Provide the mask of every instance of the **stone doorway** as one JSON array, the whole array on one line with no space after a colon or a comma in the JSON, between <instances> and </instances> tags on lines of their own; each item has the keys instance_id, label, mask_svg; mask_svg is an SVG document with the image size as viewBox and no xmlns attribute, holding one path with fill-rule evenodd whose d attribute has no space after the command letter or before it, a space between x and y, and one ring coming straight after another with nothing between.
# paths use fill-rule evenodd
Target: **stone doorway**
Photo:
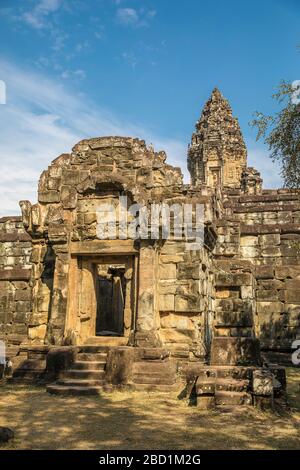
<instances>
[{"instance_id":1,"label":"stone doorway","mask_svg":"<svg viewBox=\"0 0 300 470\"><path fill-rule=\"evenodd\" d=\"M133 255L117 255L102 254L104 255L76 256L72 257L71 268L69 272L69 283L67 317L65 328L65 337L72 331L76 333L78 344L82 344L91 339L107 344L111 339L111 344L115 344L114 341L122 341L127 344L130 334L135 328L137 285L137 257Z\"/></svg>"},{"instance_id":2,"label":"stone doorway","mask_svg":"<svg viewBox=\"0 0 300 470\"><path fill-rule=\"evenodd\" d=\"M107 265L102 264L97 265L96 274L96 297L97 303L96 326L96 336L124 336L124 311L126 300L126 290L125 265Z\"/></svg>"}]
</instances>

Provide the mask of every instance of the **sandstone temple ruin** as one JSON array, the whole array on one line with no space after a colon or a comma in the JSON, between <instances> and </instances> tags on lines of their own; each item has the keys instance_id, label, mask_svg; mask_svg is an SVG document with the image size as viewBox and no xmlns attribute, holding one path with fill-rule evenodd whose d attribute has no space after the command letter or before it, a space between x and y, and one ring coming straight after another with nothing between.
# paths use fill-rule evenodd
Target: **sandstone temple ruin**
<instances>
[{"instance_id":1,"label":"sandstone temple ruin","mask_svg":"<svg viewBox=\"0 0 300 470\"><path fill-rule=\"evenodd\" d=\"M0 218L0 339L5 342L7 355L13 363L13 380L45 381L48 391L54 393L98 393L102 388L125 387L137 389L170 391L186 384L186 395L193 392L199 404L222 406L272 401L284 393L285 373L282 365L290 362L292 343L300 334L300 190L264 190L259 172L247 166L247 151L239 125L226 100L216 88L205 106L188 148L188 167L192 183L184 185L181 170L167 164L165 152L157 152L137 138L105 137L84 140L75 145L70 154L64 154L55 159L40 177L37 203L20 201L22 216ZM180 204L195 203L204 206L204 238L200 249L186 250L186 240L175 236L164 239L141 238L137 239L124 238L101 240L97 235L97 208L101 202L108 202L118 208L120 196L127 196L128 205L137 204L147 207L154 203Z\"/></svg>"}]
</instances>

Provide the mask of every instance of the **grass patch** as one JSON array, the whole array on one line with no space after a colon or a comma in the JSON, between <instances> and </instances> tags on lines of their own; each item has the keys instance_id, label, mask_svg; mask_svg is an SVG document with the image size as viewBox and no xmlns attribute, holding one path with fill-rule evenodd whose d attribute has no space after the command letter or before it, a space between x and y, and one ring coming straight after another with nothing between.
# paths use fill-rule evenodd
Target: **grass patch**
<instances>
[{"instance_id":1,"label":"grass patch","mask_svg":"<svg viewBox=\"0 0 300 470\"><path fill-rule=\"evenodd\" d=\"M98 397L62 397L48 395L44 388L8 385L0 387L0 425L13 428L16 436L13 442L7 445L3 445L1 449L144 449L178 450L211 449L300 449L300 369L288 369L288 393L291 412L279 414L259 411L251 406L226 412L218 411L202 411L195 407L190 407L183 401L178 400L176 394L162 394L139 392L115 392L111 394L104 393Z\"/></svg>"}]
</instances>

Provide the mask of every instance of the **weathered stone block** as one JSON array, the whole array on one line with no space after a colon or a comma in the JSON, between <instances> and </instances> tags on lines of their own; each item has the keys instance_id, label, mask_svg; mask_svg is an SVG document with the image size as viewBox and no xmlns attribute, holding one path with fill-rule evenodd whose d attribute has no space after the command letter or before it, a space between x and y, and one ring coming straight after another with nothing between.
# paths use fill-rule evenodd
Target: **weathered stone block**
<instances>
[{"instance_id":1,"label":"weathered stone block","mask_svg":"<svg viewBox=\"0 0 300 470\"><path fill-rule=\"evenodd\" d=\"M175 284L173 280L169 281L160 281L159 284L159 293L162 294L166 295L169 294L175 294L176 292L177 287L176 282Z\"/></svg>"},{"instance_id":2,"label":"weathered stone block","mask_svg":"<svg viewBox=\"0 0 300 470\"><path fill-rule=\"evenodd\" d=\"M241 246L240 251L241 256L244 258L255 258L259 256L259 251L256 247L250 246Z\"/></svg>"},{"instance_id":3,"label":"weathered stone block","mask_svg":"<svg viewBox=\"0 0 300 470\"><path fill-rule=\"evenodd\" d=\"M264 289L262 290L257 290L256 293L256 297L258 300L269 301L278 301L279 299L279 295L277 290L272 290Z\"/></svg>"},{"instance_id":4,"label":"weathered stone block","mask_svg":"<svg viewBox=\"0 0 300 470\"><path fill-rule=\"evenodd\" d=\"M18 301L29 301L29 303L32 299L32 294L30 289L22 290L17 289L15 293L15 300Z\"/></svg>"},{"instance_id":5,"label":"weathered stone block","mask_svg":"<svg viewBox=\"0 0 300 470\"><path fill-rule=\"evenodd\" d=\"M40 325L45 324L49 321L48 320L49 315L47 311L43 312L45 313L30 313L28 317L28 325L32 327L32 326L36 326Z\"/></svg>"},{"instance_id":6,"label":"weathered stone block","mask_svg":"<svg viewBox=\"0 0 300 470\"><path fill-rule=\"evenodd\" d=\"M27 301L19 301L17 302L16 303L16 312L29 312L31 309L31 302Z\"/></svg>"},{"instance_id":7,"label":"weathered stone block","mask_svg":"<svg viewBox=\"0 0 300 470\"><path fill-rule=\"evenodd\" d=\"M221 289L223 290L217 290L216 293L216 299L226 299L230 297L231 295L229 294L231 294L230 290L226 289Z\"/></svg>"},{"instance_id":8,"label":"weathered stone block","mask_svg":"<svg viewBox=\"0 0 300 470\"><path fill-rule=\"evenodd\" d=\"M280 247L272 246L268 246L261 249L261 256L268 258L271 257L280 257L281 255L281 249Z\"/></svg>"},{"instance_id":9,"label":"weathered stone block","mask_svg":"<svg viewBox=\"0 0 300 470\"><path fill-rule=\"evenodd\" d=\"M60 200L60 193L56 191L52 191L48 190L50 191L40 192L39 191L38 200L41 203L58 203Z\"/></svg>"},{"instance_id":10,"label":"weathered stone block","mask_svg":"<svg viewBox=\"0 0 300 470\"><path fill-rule=\"evenodd\" d=\"M71 368L76 359L77 353L77 348L72 346L61 346L59 347L52 347L47 354L46 359L46 372L48 379L50 378L54 380L59 377L65 371Z\"/></svg>"},{"instance_id":11,"label":"weathered stone block","mask_svg":"<svg viewBox=\"0 0 300 470\"><path fill-rule=\"evenodd\" d=\"M134 357L135 353L133 348L120 347L114 349L114 348L109 351L106 368L106 380L107 382L117 386L120 386L132 383L133 377Z\"/></svg>"},{"instance_id":12,"label":"weathered stone block","mask_svg":"<svg viewBox=\"0 0 300 470\"><path fill-rule=\"evenodd\" d=\"M300 291L300 277L297 279L286 279L285 282L286 289L291 290L295 290Z\"/></svg>"},{"instance_id":13,"label":"weathered stone block","mask_svg":"<svg viewBox=\"0 0 300 470\"><path fill-rule=\"evenodd\" d=\"M160 335L164 343L191 343L195 338L195 330L186 329L170 328L162 328L164 329L160 330Z\"/></svg>"},{"instance_id":14,"label":"weathered stone block","mask_svg":"<svg viewBox=\"0 0 300 470\"><path fill-rule=\"evenodd\" d=\"M76 208L77 200L77 193L76 188L68 186L62 186L61 193L61 198L62 204L64 209L74 209Z\"/></svg>"},{"instance_id":15,"label":"weathered stone block","mask_svg":"<svg viewBox=\"0 0 300 470\"><path fill-rule=\"evenodd\" d=\"M259 365L261 364L259 341L256 339L250 338L214 337L212 341L211 358L211 365L252 365L256 364Z\"/></svg>"},{"instance_id":16,"label":"weathered stone block","mask_svg":"<svg viewBox=\"0 0 300 470\"><path fill-rule=\"evenodd\" d=\"M281 300L288 303L299 303L300 305L300 290L281 290L280 293L280 300Z\"/></svg>"},{"instance_id":17,"label":"weathered stone block","mask_svg":"<svg viewBox=\"0 0 300 470\"><path fill-rule=\"evenodd\" d=\"M280 313L284 311L284 306L282 302L270 301L257 301L256 305L257 307L257 313L260 314L273 314Z\"/></svg>"},{"instance_id":18,"label":"weathered stone block","mask_svg":"<svg viewBox=\"0 0 300 470\"><path fill-rule=\"evenodd\" d=\"M242 236L240 240L240 243L241 247L257 246L258 244L258 237L254 236Z\"/></svg>"},{"instance_id":19,"label":"weathered stone block","mask_svg":"<svg viewBox=\"0 0 300 470\"><path fill-rule=\"evenodd\" d=\"M258 236L259 244L263 246L273 246L280 245L281 241L280 236L280 234L268 234L264 235L260 235Z\"/></svg>"},{"instance_id":20,"label":"weathered stone block","mask_svg":"<svg viewBox=\"0 0 300 470\"><path fill-rule=\"evenodd\" d=\"M288 278L292 279L297 277L300 276L300 267L292 266L281 266L275 268L275 276L277 279L281 279L284 280Z\"/></svg>"},{"instance_id":21,"label":"weathered stone block","mask_svg":"<svg viewBox=\"0 0 300 470\"><path fill-rule=\"evenodd\" d=\"M168 264L161 264L159 268L160 278L161 280L176 279L176 264L170 263Z\"/></svg>"},{"instance_id":22,"label":"weathered stone block","mask_svg":"<svg viewBox=\"0 0 300 470\"><path fill-rule=\"evenodd\" d=\"M252 285L253 279L252 280L252 275L249 273L238 273L234 274L228 273L224 274L219 272L216 276L216 286L220 287L224 287L229 286L236 287L244 285Z\"/></svg>"},{"instance_id":23,"label":"weathered stone block","mask_svg":"<svg viewBox=\"0 0 300 470\"><path fill-rule=\"evenodd\" d=\"M269 396L273 395L273 391L274 389L273 385L274 379L272 372L266 369L261 369L253 371L252 390L255 395L265 396Z\"/></svg>"},{"instance_id":24,"label":"weathered stone block","mask_svg":"<svg viewBox=\"0 0 300 470\"><path fill-rule=\"evenodd\" d=\"M254 270L254 276L258 279L272 279L274 276L274 268L270 266L256 266Z\"/></svg>"},{"instance_id":25,"label":"weathered stone block","mask_svg":"<svg viewBox=\"0 0 300 470\"><path fill-rule=\"evenodd\" d=\"M75 186L80 182L80 180L83 175L81 175L79 170L66 169L64 168L62 172L62 180L64 185Z\"/></svg>"},{"instance_id":26,"label":"weathered stone block","mask_svg":"<svg viewBox=\"0 0 300 470\"><path fill-rule=\"evenodd\" d=\"M48 180L47 185L49 190L58 190L60 186L61 181L60 178L55 178L50 177Z\"/></svg>"},{"instance_id":27,"label":"weathered stone block","mask_svg":"<svg viewBox=\"0 0 300 470\"><path fill-rule=\"evenodd\" d=\"M164 295L160 295L159 298L159 309L162 311L174 311L175 307L175 295L170 294L166 294Z\"/></svg>"},{"instance_id":28,"label":"weathered stone block","mask_svg":"<svg viewBox=\"0 0 300 470\"><path fill-rule=\"evenodd\" d=\"M283 289L284 287L284 282L276 279L272 280L260 280L258 283L257 290L263 290L261 289L272 290L276 290Z\"/></svg>"},{"instance_id":29,"label":"weathered stone block","mask_svg":"<svg viewBox=\"0 0 300 470\"><path fill-rule=\"evenodd\" d=\"M48 326L44 324L37 326L28 328L28 338L31 340L37 340L44 341L46 333L47 327Z\"/></svg>"},{"instance_id":30,"label":"weathered stone block","mask_svg":"<svg viewBox=\"0 0 300 470\"><path fill-rule=\"evenodd\" d=\"M250 327L253 325L252 312L217 312L215 318L215 326L222 327Z\"/></svg>"},{"instance_id":31,"label":"weathered stone block","mask_svg":"<svg viewBox=\"0 0 300 470\"><path fill-rule=\"evenodd\" d=\"M253 288L250 284L250 286L243 286L242 284L241 289L241 298L244 299L249 299L253 298L254 295Z\"/></svg>"},{"instance_id":32,"label":"weathered stone block","mask_svg":"<svg viewBox=\"0 0 300 470\"><path fill-rule=\"evenodd\" d=\"M161 314L160 318L161 324L161 328L177 328L183 330L193 330L195 327L193 322L189 316L178 315L170 313L166 315L162 314Z\"/></svg>"},{"instance_id":33,"label":"weathered stone block","mask_svg":"<svg viewBox=\"0 0 300 470\"><path fill-rule=\"evenodd\" d=\"M216 302L216 306L221 310L224 312L229 312L233 311L233 299L229 298L227 299L218 299Z\"/></svg>"},{"instance_id":34,"label":"weathered stone block","mask_svg":"<svg viewBox=\"0 0 300 470\"><path fill-rule=\"evenodd\" d=\"M187 294L185 295L176 295L175 298L175 311L178 312L194 312L199 310L200 308L200 300L199 295L193 294Z\"/></svg>"}]
</instances>

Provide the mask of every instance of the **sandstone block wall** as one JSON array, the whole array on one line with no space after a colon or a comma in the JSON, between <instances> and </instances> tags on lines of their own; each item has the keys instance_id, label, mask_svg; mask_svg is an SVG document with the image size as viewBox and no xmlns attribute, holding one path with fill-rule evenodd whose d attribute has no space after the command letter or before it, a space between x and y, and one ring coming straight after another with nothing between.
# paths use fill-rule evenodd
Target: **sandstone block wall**
<instances>
[{"instance_id":1,"label":"sandstone block wall","mask_svg":"<svg viewBox=\"0 0 300 470\"><path fill-rule=\"evenodd\" d=\"M167 241L162 248L159 260L159 286L160 336L164 344L174 354L183 357L193 357L204 358L207 352L205 346L208 327L206 322L213 309L214 288L212 262L210 252L204 249L198 252L187 251L185 242Z\"/></svg>"},{"instance_id":2,"label":"sandstone block wall","mask_svg":"<svg viewBox=\"0 0 300 470\"><path fill-rule=\"evenodd\" d=\"M5 217L0 219L0 339L5 341L8 347L17 348L23 341L27 339L28 326L32 309L32 293L30 284L31 268L31 257L32 245L30 236L25 231L21 217Z\"/></svg>"},{"instance_id":3,"label":"sandstone block wall","mask_svg":"<svg viewBox=\"0 0 300 470\"><path fill-rule=\"evenodd\" d=\"M261 195L246 196L237 193L229 195L228 200L225 204L226 215L225 219L218 228L219 235L219 242L215 252L218 260L231 260L231 265L241 259L250 268L255 278L255 328L256 334L260 339L262 348L268 350L290 350L292 341L298 337L300 333L300 199L300 191L277 190L279 191L264 190Z\"/></svg>"}]
</instances>

